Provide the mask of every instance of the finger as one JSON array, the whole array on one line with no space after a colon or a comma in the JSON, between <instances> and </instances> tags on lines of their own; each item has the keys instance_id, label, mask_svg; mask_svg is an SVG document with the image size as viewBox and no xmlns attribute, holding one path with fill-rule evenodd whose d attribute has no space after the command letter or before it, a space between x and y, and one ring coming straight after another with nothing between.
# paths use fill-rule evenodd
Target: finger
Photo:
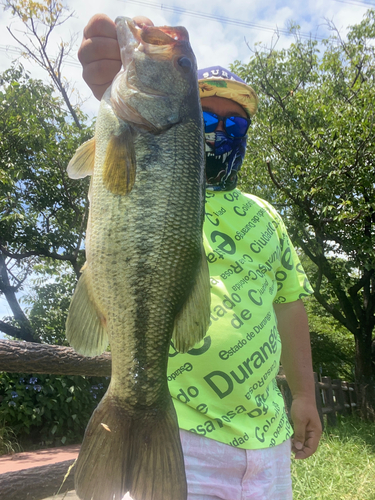
<instances>
[{"instance_id":1,"label":"finger","mask_svg":"<svg viewBox=\"0 0 375 500\"><path fill-rule=\"evenodd\" d=\"M302 448L298 444L298 448L294 445L297 444L293 442L292 450L295 454L295 459L304 459L309 457L314 454L318 447L321 435L321 431L318 429L316 430L308 430L306 433L306 438Z\"/></svg>"},{"instance_id":2,"label":"finger","mask_svg":"<svg viewBox=\"0 0 375 500\"><path fill-rule=\"evenodd\" d=\"M115 39L104 37L95 37L84 40L81 45L78 52L78 58L81 63L83 67L88 64L103 59L107 59L119 61L121 60L120 51L117 39Z\"/></svg>"},{"instance_id":3,"label":"finger","mask_svg":"<svg viewBox=\"0 0 375 500\"><path fill-rule=\"evenodd\" d=\"M311 443L306 443L306 445L300 450L296 450L293 446L292 450L294 453L294 458L298 460L301 459L305 459L311 456L316 452L317 446L313 446L313 444Z\"/></svg>"},{"instance_id":4,"label":"finger","mask_svg":"<svg viewBox=\"0 0 375 500\"><path fill-rule=\"evenodd\" d=\"M91 18L84 30L83 40L78 52L78 58L82 65L83 69L83 78L90 88L97 99L101 99L105 91L111 84L113 79L121 68L121 61L120 50L117 39L116 25L109 17L104 14L97 14ZM142 16L138 16L133 19L136 24L141 27L146 26L153 26L152 22L149 18Z\"/></svg>"},{"instance_id":5,"label":"finger","mask_svg":"<svg viewBox=\"0 0 375 500\"><path fill-rule=\"evenodd\" d=\"M112 82L108 82L108 83L101 85L91 85L90 87L93 94L96 99L101 100L105 92Z\"/></svg>"},{"instance_id":6,"label":"finger","mask_svg":"<svg viewBox=\"0 0 375 500\"><path fill-rule=\"evenodd\" d=\"M110 18L104 14L95 14L89 21L87 25L84 29L84 38L87 39L94 37L105 37L110 38L117 39L116 26L114 22Z\"/></svg>"},{"instance_id":7,"label":"finger","mask_svg":"<svg viewBox=\"0 0 375 500\"><path fill-rule=\"evenodd\" d=\"M121 68L121 61L118 61L103 59L84 66L82 74L83 78L90 88L97 99L101 99L101 98L105 91L111 84L114 78Z\"/></svg>"},{"instance_id":8,"label":"finger","mask_svg":"<svg viewBox=\"0 0 375 500\"><path fill-rule=\"evenodd\" d=\"M116 23L104 14L95 14L89 21L87 25L84 29L84 39L95 37L106 37L110 38L117 39ZM144 16L137 16L132 19L139 27L148 26L154 26L153 22L148 18Z\"/></svg>"},{"instance_id":9,"label":"finger","mask_svg":"<svg viewBox=\"0 0 375 500\"><path fill-rule=\"evenodd\" d=\"M303 449L305 444L305 440L306 424L302 422L295 421L294 424L294 435L292 440L293 444L293 448L298 452L302 450Z\"/></svg>"}]
</instances>

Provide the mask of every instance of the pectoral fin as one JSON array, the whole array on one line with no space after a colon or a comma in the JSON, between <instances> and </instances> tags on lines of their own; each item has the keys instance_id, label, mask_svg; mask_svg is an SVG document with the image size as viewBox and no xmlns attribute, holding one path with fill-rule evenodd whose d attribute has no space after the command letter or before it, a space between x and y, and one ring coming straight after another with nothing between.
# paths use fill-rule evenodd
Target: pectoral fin
<instances>
[{"instance_id":1,"label":"pectoral fin","mask_svg":"<svg viewBox=\"0 0 375 500\"><path fill-rule=\"evenodd\" d=\"M84 269L82 274L79 280L70 305L66 326L66 337L72 347L80 354L91 357L99 355L105 351L108 345L108 337L105 326L106 322L105 318L99 311L90 292L88 269Z\"/></svg>"},{"instance_id":2,"label":"pectoral fin","mask_svg":"<svg viewBox=\"0 0 375 500\"><path fill-rule=\"evenodd\" d=\"M75 154L68 164L67 171L70 178L77 179L83 178L89 175L92 175L94 169L95 151L95 138L92 138L81 145L77 150Z\"/></svg>"},{"instance_id":3,"label":"pectoral fin","mask_svg":"<svg viewBox=\"0 0 375 500\"><path fill-rule=\"evenodd\" d=\"M103 169L103 180L106 188L114 194L125 195L131 191L135 181L136 171L136 158L132 135L129 130L125 130L118 136L113 135L108 144Z\"/></svg>"},{"instance_id":4,"label":"pectoral fin","mask_svg":"<svg viewBox=\"0 0 375 500\"><path fill-rule=\"evenodd\" d=\"M176 350L183 353L190 349L205 336L210 320L210 282L208 266L203 248L202 249L202 258L200 267L197 273L197 277L195 283L187 300L182 308L176 316L172 338Z\"/></svg>"}]
</instances>

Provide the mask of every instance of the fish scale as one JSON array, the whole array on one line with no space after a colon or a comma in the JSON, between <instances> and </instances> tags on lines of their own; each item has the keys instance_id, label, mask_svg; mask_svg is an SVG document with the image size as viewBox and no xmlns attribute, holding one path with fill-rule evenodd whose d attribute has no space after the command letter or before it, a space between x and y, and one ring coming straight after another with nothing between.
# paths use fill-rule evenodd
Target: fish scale
<instances>
[{"instance_id":1,"label":"fish scale","mask_svg":"<svg viewBox=\"0 0 375 500\"><path fill-rule=\"evenodd\" d=\"M68 166L69 176L76 178L92 175L90 187L90 209L86 243L86 261L69 309L66 332L69 342L79 353L90 356L99 355L110 343L112 358L112 376L108 390L90 419L76 465L75 488L81 500L120 500L128 490L134 500L186 500L187 492L183 458L176 415L168 389L166 372L171 338L177 350L185 352L203 337L208 327L210 311L210 290L208 269L202 242L202 229L204 213L204 166L203 127L198 92L195 60L185 28L153 27L138 28L130 19L119 18L116 22L124 67L102 99L94 138L80 147Z\"/></svg>"}]
</instances>

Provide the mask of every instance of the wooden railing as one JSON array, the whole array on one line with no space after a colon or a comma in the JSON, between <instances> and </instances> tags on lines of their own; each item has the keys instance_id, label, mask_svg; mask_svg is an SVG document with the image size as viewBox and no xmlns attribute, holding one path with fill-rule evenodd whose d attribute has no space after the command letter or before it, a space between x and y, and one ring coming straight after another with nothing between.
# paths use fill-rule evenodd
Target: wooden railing
<instances>
[{"instance_id":1,"label":"wooden railing","mask_svg":"<svg viewBox=\"0 0 375 500\"><path fill-rule=\"evenodd\" d=\"M337 379L332 380L330 377L321 377L321 381L314 372L315 384L315 391L317 407L321 420L323 429L325 425L332 426L337 426L337 414L350 415L356 412L358 401L358 386L354 383L350 383ZM292 396L288 385L284 375L278 375L277 379L278 385L283 395L288 412L289 414L292 401Z\"/></svg>"}]
</instances>

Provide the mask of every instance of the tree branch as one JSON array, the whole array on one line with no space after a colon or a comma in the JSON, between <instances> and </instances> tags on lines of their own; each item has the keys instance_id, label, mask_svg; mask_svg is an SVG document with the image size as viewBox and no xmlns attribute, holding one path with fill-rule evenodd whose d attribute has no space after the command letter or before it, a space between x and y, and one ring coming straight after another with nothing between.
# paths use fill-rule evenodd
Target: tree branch
<instances>
[{"instance_id":1,"label":"tree branch","mask_svg":"<svg viewBox=\"0 0 375 500\"><path fill-rule=\"evenodd\" d=\"M0 340L0 371L28 373L68 375L105 376L111 375L111 354L107 352L99 356L90 358L77 354L72 348L68 347L3 340Z\"/></svg>"},{"instance_id":2,"label":"tree branch","mask_svg":"<svg viewBox=\"0 0 375 500\"><path fill-rule=\"evenodd\" d=\"M74 14L72 13L59 23L57 22L62 12L53 12L54 5L50 6L51 19L55 17L55 21L50 24L43 23L48 29L44 43L38 33L38 29L32 17L29 18L30 22L30 27L24 20L23 13L9 2L14 11L37 42L37 45L34 44L32 39L26 35L36 53L39 54L39 57L24 43L15 35L8 26L7 29L16 42L23 47L26 52L27 56L31 57L34 61L46 71L61 94L76 125L79 129L83 129L77 114L70 101L61 77L61 67L64 56L64 46L62 46L56 58L57 64L55 69L47 52L47 46L49 35L56 26L62 24Z\"/></svg>"},{"instance_id":3,"label":"tree branch","mask_svg":"<svg viewBox=\"0 0 375 500\"><path fill-rule=\"evenodd\" d=\"M312 253L301 237L296 238L298 244L317 267L326 278L331 285L341 307L343 314L331 305L328 302L319 291L319 289L314 289L314 294L321 305L351 332L355 335L358 335L358 330L360 319L356 314L357 310L357 306L353 306L341 286L338 278L329 261L322 251L321 255L316 255ZM351 297L354 302L355 298ZM320 239L317 234L317 239Z\"/></svg>"},{"instance_id":4,"label":"tree branch","mask_svg":"<svg viewBox=\"0 0 375 500\"><path fill-rule=\"evenodd\" d=\"M34 250L26 252L20 253L15 253L9 252L0 242L0 251L5 255L10 258L20 261L26 258L34 256L44 257L48 257L53 259L63 261L68 261L72 263L76 260L76 255L61 255L56 252L50 252L46 249Z\"/></svg>"},{"instance_id":5,"label":"tree branch","mask_svg":"<svg viewBox=\"0 0 375 500\"><path fill-rule=\"evenodd\" d=\"M21 338L30 342L40 342L40 339L38 338L33 330L29 320L24 313L20 306L15 294L15 292L9 281L6 265L3 253L0 253L0 289L4 295L11 309L15 319L20 326L17 332L17 338ZM19 333L22 336L18 336Z\"/></svg>"},{"instance_id":6,"label":"tree branch","mask_svg":"<svg viewBox=\"0 0 375 500\"><path fill-rule=\"evenodd\" d=\"M0 331L1 331L7 335L12 336L10 337L16 338L22 340L25 334L25 332L20 328L15 327L1 320L0 321Z\"/></svg>"}]
</instances>

